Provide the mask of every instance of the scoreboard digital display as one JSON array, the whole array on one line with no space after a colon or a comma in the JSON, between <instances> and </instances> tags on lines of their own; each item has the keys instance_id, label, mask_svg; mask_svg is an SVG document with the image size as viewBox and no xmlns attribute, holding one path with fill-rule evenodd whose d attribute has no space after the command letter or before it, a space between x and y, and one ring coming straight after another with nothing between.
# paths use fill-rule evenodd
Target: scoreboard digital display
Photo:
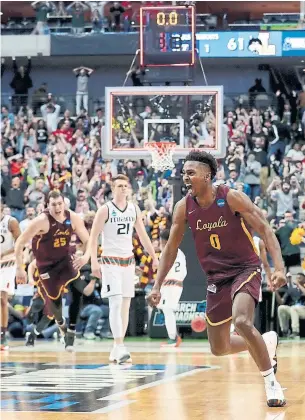
<instances>
[{"instance_id":1,"label":"scoreboard digital display","mask_svg":"<svg viewBox=\"0 0 305 420\"><path fill-rule=\"evenodd\" d=\"M194 7L175 6L166 6L162 7L142 7L140 10L140 66L189 66L195 64L195 12Z\"/></svg>"}]
</instances>

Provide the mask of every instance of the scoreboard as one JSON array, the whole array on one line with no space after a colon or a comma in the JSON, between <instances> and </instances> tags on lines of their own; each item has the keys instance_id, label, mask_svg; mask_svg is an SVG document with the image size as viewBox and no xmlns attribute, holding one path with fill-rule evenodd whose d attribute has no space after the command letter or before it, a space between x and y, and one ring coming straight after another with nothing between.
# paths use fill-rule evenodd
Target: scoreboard
<instances>
[{"instance_id":1,"label":"scoreboard","mask_svg":"<svg viewBox=\"0 0 305 420\"><path fill-rule=\"evenodd\" d=\"M176 6L166 6L162 7L142 7L140 10L140 66L189 66L195 64L195 11L194 7Z\"/></svg>"}]
</instances>

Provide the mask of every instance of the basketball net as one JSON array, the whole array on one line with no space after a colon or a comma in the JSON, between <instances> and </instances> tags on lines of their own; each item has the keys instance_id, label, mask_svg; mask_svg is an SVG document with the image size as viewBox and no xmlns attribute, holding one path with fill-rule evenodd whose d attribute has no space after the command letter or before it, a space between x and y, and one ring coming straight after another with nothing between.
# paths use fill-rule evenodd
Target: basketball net
<instances>
[{"instance_id":1,"label":"basketball net","mask_svg":"<svg viewBox=\"0 0 305 420\"><path fill-rule=\"evenodd\" d=\"M155 171L164 171L170 169L174 169L175 165L173 161L173 152L176 147L176 143L172 142L148 142L143 146L150 151L152 159L152 166Z\"/></svg>"}]
</instances>

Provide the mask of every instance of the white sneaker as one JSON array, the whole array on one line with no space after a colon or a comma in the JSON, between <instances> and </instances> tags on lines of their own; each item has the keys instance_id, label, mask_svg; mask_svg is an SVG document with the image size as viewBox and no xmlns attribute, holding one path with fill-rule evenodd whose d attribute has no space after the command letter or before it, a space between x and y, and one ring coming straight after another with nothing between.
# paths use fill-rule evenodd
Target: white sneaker
<instances>
[{"instance_id":1,"label":"white sneaker","mask_svg":"<svg viewBox=\"0 0 305 420\"><path fill-rule=\"evenodd\" d=\"M262 335L266 345L273 369L274 369L274 373L276 374L277 370L277 357L276 353L279 341L278 336L278 335L275 331L271 331Z\"/></svg>"},{"instance_id":2,"label":"white sneaker","mask_svg":"<svg viewBox=\"0 0 305 420\"><path fill-rule=\"evenodd\" d=\"M114 346L111 351L109 357L109 361L112 363L116 362L116 351L117 347L115 346Z\"/></svg>"},{"instance_id":3,"label":"white sneaker","mask_svg":"<svg viewBox=\"0 0 305 420\"><path fill-rule=\"evenodd\" d=\"M268 407L282 407L286 405L286 401L283 392L281 385L276 381L276 382L265 383L265 388L267 399L267 403Z\"/></svg>"},{"instance_id":4,"label":"white sneaker","mask_svg":"<svg viewBox=\"0 0 305 420\"><path fill-rule=\"evenodd\" d=\"M132 361L130 353L129 353L124 345L122 346L114 346L110 354L109 359L110 362L115 362L119 364L125 363L126 362L131 363Z\"/></svg>"}]
</instances>

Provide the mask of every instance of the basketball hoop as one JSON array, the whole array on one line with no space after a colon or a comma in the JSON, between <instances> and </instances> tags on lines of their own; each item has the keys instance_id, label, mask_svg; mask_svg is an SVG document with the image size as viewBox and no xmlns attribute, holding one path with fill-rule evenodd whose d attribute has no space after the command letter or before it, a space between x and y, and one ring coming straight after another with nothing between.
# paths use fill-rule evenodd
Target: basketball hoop
<instances>
[{"instance_id":1,"label":"basketball hoop","mask_svg":"<svg viewBox=\"0 0 305 420\"><path fill-rule=\"evenodd\" d=\"M150 151L152 158L152 166L155 171L164 171L170 169L174 169L175 165L173 161L173 153L176 146L176 142L148 142L143 146Z\"/></svg>"}]
</instances>

